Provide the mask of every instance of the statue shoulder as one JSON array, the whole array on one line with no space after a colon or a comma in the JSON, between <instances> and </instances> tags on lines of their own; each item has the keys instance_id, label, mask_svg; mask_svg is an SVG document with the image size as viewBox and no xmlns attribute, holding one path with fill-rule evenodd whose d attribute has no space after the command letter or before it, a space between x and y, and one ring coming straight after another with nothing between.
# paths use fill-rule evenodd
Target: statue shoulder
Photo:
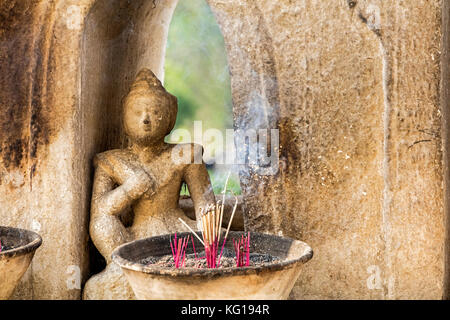
<instances>
[{"instance_id":1,"label":"statue shoulder","mask_svg":"<svg viewBox=\"0 0 450 320\"><path fill-rule=\"evenodd\" d=\"M115 181L119 184L123 184L134 172L136 165L135 160L134 162L135 157L130 151L121 149L117 149L104 152L96 155L94 159L94 165L96 170L100 170L105 173Z\"/></svg>"},{"instance_id":2,"label":"statue shoulder","mask_svg":"<svg viewBox=\"0 0 450 320\"><path fill-rule=\"evenodd\" d=\"M104 167L105 166L111 166L118 161L128 161L131 159L132 155L128 150L120 149L112 149L114 150L110 150L97 154L94 158L94 165L97 169L98 166Z\"/></svg>"}]
</instances>

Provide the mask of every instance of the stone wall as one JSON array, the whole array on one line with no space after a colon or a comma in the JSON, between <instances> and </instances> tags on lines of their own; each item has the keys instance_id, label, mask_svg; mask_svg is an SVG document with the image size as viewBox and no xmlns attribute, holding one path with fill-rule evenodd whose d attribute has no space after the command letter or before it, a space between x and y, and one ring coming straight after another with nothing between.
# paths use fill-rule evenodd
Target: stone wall
<instances>
[{"instance_id":1,"label":"stone wall","mask_svg":"<svg viewBox=\"0 0 450 320\"><path fill-rule=\"evenodd\" d=\"M247 128L276 124L280 130L281 167L277 176L264 177L249 170L242 172L248 229L281 234L303 240L311 245L315 254L293 291L292 298L375 299L391 299L414 298L439 299L443 296L444 273L445 213L444 207L441 124L442 118L440 101L442 21L443 1L316 1L310 0L288 1L230 1L210 0L226 40L231 72L236 126ZM260 117L251 116L259 107Z\"/></svg>"},{"instance_id":2,"label":"stone wall","mask_svg":"<svg viewBox=\"0 0 450 320\"><path fill-rule=\"evenodd\" d=\"M280 170L276 176L260 176L250 169L240 172L245 204L245 222L248 229L285 235L306 241L316 251L293 291L292 298L329 299L391 299L412 298L441 299L448 284L448 262L445 270L446 208L448 131L445 124L448 116L448 2L441 0L387 1L375 0L296 0L208 0L224 35L232 78L235 128L280 128ZM123 144L119 130L121 97L139 69L146 65L162 78L167 30L177 0L54 0L0 0L0 224L32 229L41 233L44 242L14 297L24 299L79 299L81 287L89 272L87 234L93 154Z\"/></svg>"},{"instance_id":3,"label":"stone wall","mask_svg":"<svg viewBox=\"0 0 450 320\"><path fill-rule=\"evenodd\" d=\"M121 144L119 107L122 94L139 69L144 66L152 68L158 76L162 77L167 30L176 1L169 0L157 5L152 1L94 0L65 0L55 1L1 0L0 6L0 224L25 228L39 232L43 238L43 245L37 252L32 264L14 297L22 299L80 299L81 287L88 275L88 223L92 168L92 158L95 153Z\"/></svg>"},{"instance_id":4,"label":"stone wall","mask_svg":"<svg viewBox=\"0 0 450 320\"><path fill-rule=\"evenodd\" d=\"M449 160L450 140L449 134L450 116L449 112L450 104L450 1L444 1L442 11L442 34L441 77L441 102L442 118L443 148L444 190L444 207L446 214L446 239L445 254L446 252L444 283L444 299L450 299L450 214L449 210L450 186Z\"/></svg>"}]
</instances>

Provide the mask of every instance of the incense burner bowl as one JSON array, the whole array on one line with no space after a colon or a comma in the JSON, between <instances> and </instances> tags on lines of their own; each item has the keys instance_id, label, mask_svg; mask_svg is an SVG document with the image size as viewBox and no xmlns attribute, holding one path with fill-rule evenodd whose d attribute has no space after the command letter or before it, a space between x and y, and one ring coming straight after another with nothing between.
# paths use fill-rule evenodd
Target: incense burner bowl
<instances>
[{"instance_id":1,"label":"incense burner bowl","mask_svg":"<svg viewBox=\"0 0 450 320\"><path fill-rule=\"evenodd\" d=\"M4 300L9 298L25 272L28 268L37 248L41 245L42 241L41 237L36 233L26 230L9 227L4 227L0 226L0 240L2 245L6 247L6 249L0 252L0 300Z\"/></svg>"},{"instance_id":2,"label":"incense burner bowl","mask_svg":"<svg viewBox=\"0 0 450 320\"><path fill-rule=\"evenodd\" d=\"M170 239L174 235L166 235L137 240L125 244L117 248L112 255L112 260L121 267L138 299L147 300L165 299L212 300L241 300L245 299L264 300L278 300L287 299L296 281L300 275L303 264L310 260L313 255L312 249L304 242L283 237L251 232L251 239L250 252L269 254L278 258L278 262L264 264L257 266L243 267L239 268L233 267L214 269L182 268L177 269L173 268L144 265L140 261L151 256L162 256L171 254ZM231 238L241 238L243 232L230 232L226 246L229 250L233 250ZM195 238L195 247L199 250L203 245ZM188 245L187 254L193 253L193 248ZM178 237L185 237L190 233L180 233Z\"/></svg>"}]
</instances>

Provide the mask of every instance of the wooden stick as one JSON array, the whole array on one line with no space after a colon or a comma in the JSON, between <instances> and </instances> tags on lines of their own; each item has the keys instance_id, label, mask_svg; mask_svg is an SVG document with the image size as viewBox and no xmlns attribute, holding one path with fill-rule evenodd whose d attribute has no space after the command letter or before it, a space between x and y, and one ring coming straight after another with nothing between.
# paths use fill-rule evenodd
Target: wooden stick
<instances>
[{"instance_id":1,"label":"wooden stick","mask_svg":"<svg viewBox=\"0 0 450 320\"><path fill-rule=\"evenodd\" d=\"M216 213L217 219L216 223L217 237L218 242L219 240L221 231L221 227L220 223L221 219L221 204L220 206L221 201L220 199L217 203L217 208Z\"/></svg>"},{"instance_id":2,"label":"wooden stick","mask_svg":"<svg viewBox=\"0 0 450 320\"><path fill-rule=\"evenodd\" d=\"M202 217L202 223L203 229L204 235L203 233L203 238L206 244L207 242L208 244L207 240L208 236L207 232L206 217L204 214Z\"/></svg>"},{"instance_id":3,"label":"wooden stick","mask_svg":"<svg viewBox=\"0 0 450 320\"><path fill-rule=\"evenodd\" d=\"M232 213L227 229L226 234L224 239L226 240L230 229L231 225L232 222L237 208L238 200L238 199L234 193L232 192L234 196L236 201L233 209Z\"/></svg>"},{"instance_id":4,"label":"wooden stick","mask_svg":"<svg viewBox=\"0 0 450 320\"><path fill-rule=\"evenodd\" d=\"M225 204L225 199L228 183L230 175L231 175L231 171L229 171L224 187L223 192L222 190L223 196L221 210L220 214L219 231L218 242L220 242L221 234L221 230L222 226L223 216ZM220 261L219 262L220 264Z\"/></svg>"},{"instance_id":5,"label":"wooden stick","mask_svg":"<svg viewBox=\"0 0 450 320\"><path fill-rule=\"evenodd\" d=\"M206 236L205 243L207 243L209 246L209 227L207 219L208 218L207 213L206 213L204 217L205 231Z\"/></svg>"},{"instance_id":6,"label":"wooden stick","mask_svg":"<svg viewBox=\"0 0 450 320\"><path fill-rule=\"evenodd\" d=\"M213 233L211 222L211 211L209 211L207 215L207 224L209 233L208 234L208 242L210 246L212 243L212 231Z\"/></svg>"},{"instance_id":7,"label":"wooden stick","mask_svg":"<svg viewBox=\"0 0 450 320\"><path fill-rule=\"evenodd\" d=\"M221 231L222 229L223 215L225 203L222 203L221 205L220 212L219 227L218 238L218 242L220 242L222 232Z\"/></svg>"},{"instance_id":8,"label":"wooden stick","mask_svg":"<svg viewBox=\"0 0 450 320\"><path fill-rule=\"evenodd\" d=\"M215 237L216 231L215 214L215 210L213 210L211 215L212 221L212 242L214 242L216 235Z\"/></svg>"},{"instance_id":9,"label":"wooden stick","mask_svg":"<svg viewBox=\"0 0 450 320\"><path fill-rule=\"evenodd\" d=\"M198 238L200 242L204 245L204 243L200 238L192 229L193 228L191 228L186 224L188 223L185 223L180 217L179 219L192 233Z\"/></svg>"}]
</instances>

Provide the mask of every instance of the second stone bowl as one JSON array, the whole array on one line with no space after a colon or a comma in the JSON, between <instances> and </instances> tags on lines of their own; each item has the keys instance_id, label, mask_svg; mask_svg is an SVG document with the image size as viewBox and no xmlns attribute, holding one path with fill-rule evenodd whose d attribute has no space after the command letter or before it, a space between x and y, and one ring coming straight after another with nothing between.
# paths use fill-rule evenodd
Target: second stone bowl
<instances>
[{"instance_id":1,"label":"second stone bowl","mask_svg":"<svg viewBox=\"0 0 450 320\"><path fill-rule=\"evenodd\" d=\"M0 226L0 237L1 245L5 247L0 253L0 300L4 300L10 297L21 278L28 268L36 250L42 244L42 239L37 233L27 230L10 227L6 227Z\"/></svg>"},{"instance_id":2,"label":"second stone bowl","mask_svg":"<svg viewBox=\"0 0 450 320\"><path fill-rule=\"evenodd\" d=\"M264 300L287 299L300 273L303 265L313 257L313 251L306 243L288 238L251 232L251 252L258 253L266 253L279 258L278 262L268 263L258 266L243 267L239 268L233 267L214 269L186 268L172 268L141 264L142 260L152 256L157 257L171 254L170 240L174 235L165 235L132 241L117 248L112 255L112 260L121 267L129 282L137 298L142 300L173 299L181 300L185 299L194 300L236 300L245 299ZM244 234L240 232L230 232L226 246L229 250L233 250L231 238L239 238ZM180 233L177 237L186 237L190 233ZM195 248L201 248L200 242L196 239ZM187 254L193 253L192 247L188 247Z\"/></svg>"}]
</instances>

